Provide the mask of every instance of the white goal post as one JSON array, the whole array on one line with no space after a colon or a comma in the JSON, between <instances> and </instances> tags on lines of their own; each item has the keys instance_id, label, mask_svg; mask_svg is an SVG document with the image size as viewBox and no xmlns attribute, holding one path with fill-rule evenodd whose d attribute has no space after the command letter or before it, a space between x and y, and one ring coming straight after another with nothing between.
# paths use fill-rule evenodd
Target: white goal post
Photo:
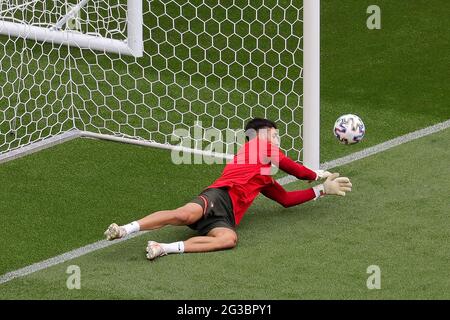
<instances>
[{"instance_id":1,"label":"white goal post","mask_svg":"<svg viewBox=\"0 0 450 320\"><path fill-rule=\"evenodd\" d=\"M304 98L303 117L303 149L304 153L303 160L303 164L315 170L319 169L320 163L320 0L304 0L304 30L303 34L304 46L304 59L303 68L304 72L303 93Z\"/></svg>"},{"instance_id":2,"label":"white goal post","mask_svg":"<svg viewBox=\"0 0 450 320\"><path fill-rule=\"evenodd\" d=\"M171 139L174 131L180 128L192 131L199 121L205 129L240 130L251 117L266 117L278 123L282 142L282 149L295 159L314 169L319 168L320 90L320 0L93 0L0 0L0 163L79 137L89 137L217 156L228 158L235 150L236 141L222 141L225 145L223 152L201 149L206 143L194 141L192 148L175 145Z\"/></svg>"},{"instance_id":3,"label":"white goal post","mask_svg":"<svg viewBox=\"0 0 450 320\"><path fill-rule=\"evenodd\" d=\"M73 19L91 0L82 0L78 3L73 5L71 9L55 23L46 27L8 21L4 20L0 20L0 33L12 37L17 37L37 41L49 42L56 44L62 44L95 50L127 55L131 55L137 57L142 57L143 53L142 26L142 19L143 15L142 8L142 0L127 0L127 40L120 40L89 34L85 34L75 30L65 30L64 27L70 19ZM31 4L37 0L28 0L16 1L20 9L26 7L27 3ZM13 7L0 11L2 16L18 7Z\"/></svg>"}]
</instances>

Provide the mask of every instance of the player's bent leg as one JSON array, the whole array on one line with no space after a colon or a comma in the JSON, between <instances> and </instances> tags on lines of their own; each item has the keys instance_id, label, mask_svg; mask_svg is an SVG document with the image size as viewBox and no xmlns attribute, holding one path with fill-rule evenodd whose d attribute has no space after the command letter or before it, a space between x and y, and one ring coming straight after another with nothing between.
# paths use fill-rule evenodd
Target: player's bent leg
<instances>
[{"instance_id":1,"label":"player's bent leg","mask_svg":"<svg viewBox=\"0 0 450 320\"><path fill-rule=\"evenodd\" d=\"M192 253L197 252L205 252L221 250L229 249L233 248L237 245L238 237L235 231L231 229L223 227L218 227L213 229L205 236L199 236L191 238L184 242L184 252L188 252Z\"/></svg>"},{"instance_id":2,"label":"player's bent leg","mask_svg":"<svg viewBox=\"0 0 450 320\"><path fill-rule=\"evenodd\" d=\"M140 227L140 230L151 230L160 228L167 225L187 225L192 224L202 218L203 214L203 208L199 204L193 203L189 203L185 205L174 210L159 211L149 215L137 221Z\"/></svg>"},{"instance_id":3,"label":"player's bent leg","mask_svg":"<svg viewBox=\"0 0 450 320\"><path fill-rule=\"evenodd\" d=\"M115 223L111 224L105 232L106 240L112 240L124 237L124 236L138 231L159 229L160 228L167 225L188 225L194 223L203 217L203 209L199 204L193 203L189 203L174 210L166 210L153 213L139 220L123 226L119 226Z\"/></svg>"}]
</instances>

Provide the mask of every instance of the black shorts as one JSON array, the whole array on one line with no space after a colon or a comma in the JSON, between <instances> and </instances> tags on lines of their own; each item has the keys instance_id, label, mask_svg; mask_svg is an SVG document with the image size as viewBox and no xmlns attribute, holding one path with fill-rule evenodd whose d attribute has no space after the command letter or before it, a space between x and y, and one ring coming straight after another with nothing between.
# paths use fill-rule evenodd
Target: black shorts
<instances>
[{"instance_id":1,"label":"black shorts","mask_svg":"<svg viewBox=\"0 0 450 320\"><path fill-rule=\"evenodd\" d=\"M203 210L203 216L200 220L188 226L192 229L197 231L201 235L205 235L214 228L221 227L227 228L235 230L235 224L232 201L226 188L209 188L200 193L201 194L194 199L189 203L196 203L202 206Z\"/></svg>"}]
</instances>

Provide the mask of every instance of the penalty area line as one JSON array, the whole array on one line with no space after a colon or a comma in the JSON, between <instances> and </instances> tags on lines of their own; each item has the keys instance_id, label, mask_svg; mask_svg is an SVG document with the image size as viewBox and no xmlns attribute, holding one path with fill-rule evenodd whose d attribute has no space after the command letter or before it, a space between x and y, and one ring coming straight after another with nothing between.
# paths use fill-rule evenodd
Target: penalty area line
<instances>
[{"instance_id":1,"label":"penalty area line","mask_svg":"<svg viewBox=\"0 0 450 320\"><path fill-rule=\"evenodd\" d=\"M26 276L36 272L68 261L85 255L90 253L128 240L147 233L149 231L144 231L132 235L122 239L111 241L102 240L59 255L4 274L0 276L0 284L8 282L14 279ZM362 150L341 158L336 159L332 161L323 163L321 169L327 170L353 162L387 150L400 145L426 136L446 129L450 127L450 120L404 135L374 146ZM298 180L295 177L288 175L277 180L282 186Z\"/></svg>"}]
</instances>

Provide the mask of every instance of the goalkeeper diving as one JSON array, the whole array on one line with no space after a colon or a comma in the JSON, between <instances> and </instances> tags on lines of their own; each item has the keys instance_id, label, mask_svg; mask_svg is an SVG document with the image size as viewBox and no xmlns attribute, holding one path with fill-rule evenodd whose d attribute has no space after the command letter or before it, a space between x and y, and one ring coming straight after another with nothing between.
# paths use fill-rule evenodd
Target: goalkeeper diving
<instances>
[{"instance_id":1,"label":"goalkeeper diving","mask_svg":"<svg viewBox=\"0 0 450 320\"><path fill-rule=\"evenodd\" d=\"M294 161L285 155L279 148L279 137L276 124L271 120L259 118L254 118L247 123L245 129L247 141L239 150L232 160L227 163L220 177L187 204L175 209L155 212L141 219L122 226L112 223L104 233L107 240L114 240L144 230L154 230L169 225L179 226L185 225L196 231L198 235L183 241L168 243L161 243L154 241L148 241L146 249L148 259L153 260L158 257L174 253L184 253L205 252L229 249L236 247L238 240L236 229L239 224L256 197L261 193L266 197L277 202L286 208L294 206L329 195L345 196L346 192L350 192L352 187L350 180L346 177L339 177L339 174L321 170L312 170ZM271 166L277 167L283 171L301 180L316 181L323 181L322 183L304 190L286 191L272 176Z\"/></svg>"}]
</instances>

